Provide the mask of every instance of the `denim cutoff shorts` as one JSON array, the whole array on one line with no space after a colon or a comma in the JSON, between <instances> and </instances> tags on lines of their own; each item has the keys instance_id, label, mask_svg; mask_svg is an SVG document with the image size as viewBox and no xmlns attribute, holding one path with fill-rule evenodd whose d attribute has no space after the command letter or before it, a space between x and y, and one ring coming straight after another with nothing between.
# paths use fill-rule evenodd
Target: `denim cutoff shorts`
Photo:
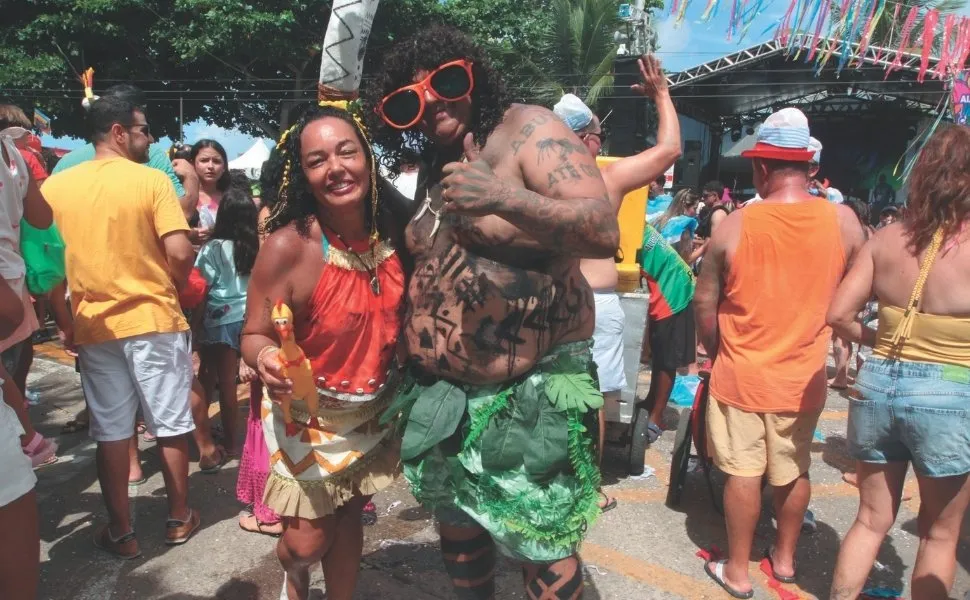
<instances>
[{"instance_id":1,"label":"denim cutoff shorts","mask_svg":"<svg viewBox=\"0 0 970 600\"><path fill-rule=\"evenodd\" d=\"M917 474L930 477L944 477L962 475L970 471L970 369L958 366L894 360L874 356L866 360L857 378L856 385L859 397L850 402L847 437L850 454L854 459L869 463L879 463L911 461Z\"/></svg>"}]
</instances>

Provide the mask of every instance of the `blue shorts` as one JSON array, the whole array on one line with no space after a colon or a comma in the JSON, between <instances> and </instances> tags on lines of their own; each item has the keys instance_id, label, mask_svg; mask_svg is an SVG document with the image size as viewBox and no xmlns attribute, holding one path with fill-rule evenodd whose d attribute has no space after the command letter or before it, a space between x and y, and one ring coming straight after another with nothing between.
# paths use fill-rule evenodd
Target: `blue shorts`
<instances>
[{"instance_id":1,"label":"blue shorts","mask_svg":"<svg viewBox=\"0 0 970 600\"><path fill-rule=\"evenodd\" d=\"M855 382L860 397L850 402L847 435L850 455L857 460L869 463L880 463L911 461L917 474L930 477L948 477L970 473L970 369L950 365L892 360L874 356L866 360Z\"/></svg>"},{"instance_id":2,"label":"blue shorts","mask_svg":"<svg viewBox=\"0 0 970 600\"><path fill-rule=\"evenodd\" d=\"M219 325L209 325L203 326L199 336L199 345L209 345L220 344L229 346L238 352L240 351L240 340L243 321Z\"/></svg>"}]
</instances>

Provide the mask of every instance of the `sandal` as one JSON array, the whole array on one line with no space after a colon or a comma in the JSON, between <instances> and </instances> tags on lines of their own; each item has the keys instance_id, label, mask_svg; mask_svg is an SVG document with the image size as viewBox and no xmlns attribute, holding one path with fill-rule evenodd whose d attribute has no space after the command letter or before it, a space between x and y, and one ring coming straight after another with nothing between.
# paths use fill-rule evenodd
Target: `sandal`
<instances>
[{"instance_id":1,"label":"sandal","mask_svg":"<svg viewBox=\"0 0 970 600\"><path fill-rule=\"evenodd\" d=\"M598 493L606 502L604 505L599 507L601 514L608 512L616 507L618 503L616 498L612 498L607 495L603 490L599 490Z\"/></svg>"},{"instance_id":2,"label":"sandal","mask_svg":"<svg viewBox=\"0 0 970 600\"><path fill-rule=\"evenodd\" d=\"M657 441L664 431L657 425L651 422L647 426L647 439L648 445L651 445Z\"/></svg>"},{"instance_id":3,"label":"sandal","mask_svg":"<svg viewBox=\"0 0 970 600\"><path fill-rule=\"evenodd\" d=\"M169 518L166 522L166 534L165 545L181 545L188 541L192 536L200 527L200 518L198 512L190 508L188 518L184 520Z\"/></svg>"},{"instance_id":4,"label":"sandal","mask_svg":"<svg viewBox=\"0 0 970 600\"><path fill-rule=\"evenodd\" d=\"M753 589L746 592L741 592L731 587L724 579L724 568L726 564L727 560L718 560L720 561L706 563L704 568L709 577L717 583L728 593L733 597L744 600L752 598L754 594Z\"/></svg>"},{"instance_id":5,"label":"sandal","mask_svg":"<svg viewBox=\"0 0 970 600\"><path fill-rule=\"evenodd\" d=\"M200 458L199 463L200 472L208 475L218 473L221 469L229 460L228 454L222 446L217 445L215 452L217 459L207 465L203 465L203 459Z\"/></svg>"},{"instance_id":6,"label":"sandal","mask_svg":"<svg viewBox=\"0 0 970 600\"><path fill-rule=\"evenodd\" d=\"M136 539L134 530L117 538L112 538L110 532L108 523L97 530L92 541L96 547L117 557L125 560L129 560L137 558L141 556L140 549Z\"/></svg>"},{"instance_id":7,"label":"sandal","mask_svg":"<svg viewBox=\"0 0 970 600\"><path fill-rule=\"evenodd\" d=\"M767 562L770 569L771 575L773 578L782 583L791 584L795 583L797 572L797 565L793 561L793 566L795 566L796 573L790 576L782 576L777 574L774 567L772 555L774 548L773 546L766 548L764 557Z\"/></svg>"},{"instance_id":8,"label":"sandal","mask_svg":"<svg viewBox=\"0 0 970 600\"><path fill-rule=\"evenodd\" d=\"M239 527L243 530L248 532L261 534L277 538L281 536L283 532L283 526L281 522L269 524L260 522L254 514L246 512L242 512L238 521Z\"/></svg>"},{"instance_id":9,"label":"sandal","mask_svg":"<svg viewBox=\"0 0 970 600\"><path fill-rule=\"evenodd\" d=\"M362 508L361 517L361 523L366 526L371 526L377 523L378 517L377 518L376 506L370 501Z\"/></svg>"}]
</instances>

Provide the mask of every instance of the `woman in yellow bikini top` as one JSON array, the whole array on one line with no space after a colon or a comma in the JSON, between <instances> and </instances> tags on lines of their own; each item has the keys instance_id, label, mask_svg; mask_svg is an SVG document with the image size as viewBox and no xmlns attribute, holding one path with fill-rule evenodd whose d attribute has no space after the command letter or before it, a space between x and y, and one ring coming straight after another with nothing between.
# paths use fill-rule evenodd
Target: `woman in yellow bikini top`
<instances>
[{"instance_id":1,"label":"woman in yellow bikini top","mask_svg":"<svg viewBox=\"0 0 970 600\"><path fill-rule=\"evenodd\" d=\"M970 128L954 126L935 134L925 145L908 182L908 205L903 220L878 231L860 252L834 298L826 318L839 337L873 347L873 356L866 360L858 374L849 407L847 438L849 454L855 459L860 495L859 513L842 544L834 574L832 597L858 597L889 527L874 529L872 523L893 523L910 462L917 477L921 497L919 550L913 568L914 578L911 594L915 597L948 597L956 565L955 553L963 516L970 502L968 477L970 468L970 229ZM857 313L874 294L880 304L878 331L864 326L855 320Z\"/></svg>"}]
</instances>

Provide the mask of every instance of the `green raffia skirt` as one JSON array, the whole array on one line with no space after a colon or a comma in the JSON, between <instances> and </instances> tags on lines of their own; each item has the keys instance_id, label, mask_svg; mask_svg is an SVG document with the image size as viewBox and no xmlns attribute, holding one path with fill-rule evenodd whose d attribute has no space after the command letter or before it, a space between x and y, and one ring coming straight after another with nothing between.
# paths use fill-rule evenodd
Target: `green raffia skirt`
<instances>
[{"instance_id":1,"label":"green raffia skirt","mask_svg":"<svg viewBox=\"0 0 970 600\"><path fill-rule=\"evenodd\" d=\"M443 523L456 526L477 524L487 530L503 553L516 560L534 563L555 562L575 553L588 528L599 514L598 493L600 474L594 452L596 410L602 406L588 340L565 344L551 350L528 374L504 383L478 386L457 383L409 370L382 419L384 423L398 416L398 429L403 432L401 455L405 475L415 497Z\"/></svg>"}]
</instances>

